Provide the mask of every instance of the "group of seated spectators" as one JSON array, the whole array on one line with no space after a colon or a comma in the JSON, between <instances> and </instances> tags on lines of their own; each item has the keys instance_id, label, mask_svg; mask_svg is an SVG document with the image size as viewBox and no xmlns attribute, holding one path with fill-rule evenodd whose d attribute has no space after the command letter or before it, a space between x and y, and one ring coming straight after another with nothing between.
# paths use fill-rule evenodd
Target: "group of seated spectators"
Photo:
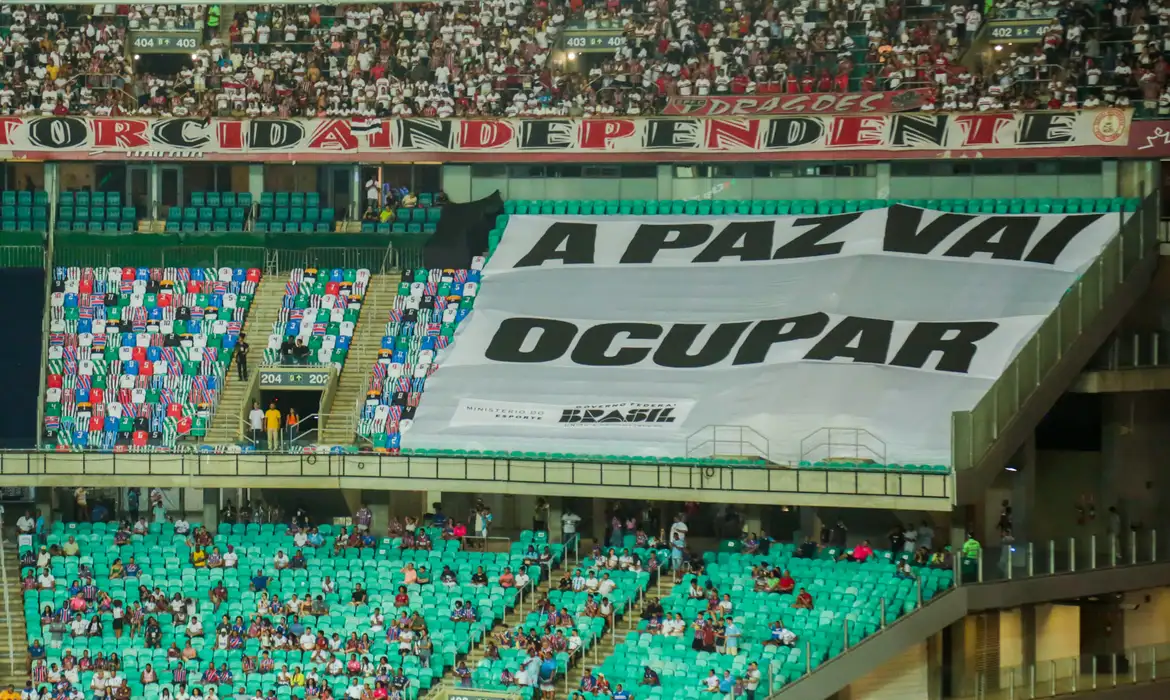
<instances>
[{"instance_id":1,"label":"group of seated spectators","mask_svg":"<svg viewBox=\"0 0 1170 700\"><path fill-rule=\"evenodd\" d=\"M451 5L352 5L242 6L219 31L191 31L200 43L188 65L175 74L154 74L151 55L126 60L126 34L141 28L175 31L203 29L206 13L203 5L38 6L5 4L0 11L0 44L7 58L0 70L0 113L49 114L294 117L604 116L654 114L672 97L930 89L923 110L993 110L1141 105L1170 115L1163 50L1170 41L1161 24L1168 11L1155 0L1093 6L1055 0L999 0L986 18L983 4L927 4L858 0L780 1L592 0L527 4L513 0L478 0ZM959 60L987 19L1021 17L1052 20L1038 42L994 47L990 59ZM609 55L586 54L556 61L551 58L569 30L591 28L621 30L625 41Z\"/></svg>"}]
</instances>

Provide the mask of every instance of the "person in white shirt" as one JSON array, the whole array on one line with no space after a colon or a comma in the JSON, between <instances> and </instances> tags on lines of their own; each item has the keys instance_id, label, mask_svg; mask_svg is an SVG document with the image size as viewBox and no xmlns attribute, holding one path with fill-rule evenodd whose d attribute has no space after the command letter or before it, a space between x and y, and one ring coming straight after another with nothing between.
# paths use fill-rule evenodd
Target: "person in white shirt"
<instances>
[{"instance_id":1,"label":"person in white shirt","mask_svg":"<svg viewBox=\"0 0 1170 700\"><path fill-rule=\"evenodd\" d=\"M238 556L235 552L233 547L230 544L227 551L223 554L223 564L225 568L236 568L238 564Z\"/></svg>"},{"instance_id":2,"label":"person in white shirt","mask_svg":"<svg viewBox=\"0 0 1170 700\"><path fill-rule=\"evenodd\" d=\"M90 623L79 614L78 614L70 624L70 630L73 637L83 637L88 635Z\"/></svg>"},{"instance_id":3,"label":"person in white shirt","mask_svg":"<svg viewBox=\"0 0 1170 700\"><path fill-rule=\"evenodd\" d=\"M278 550L277 554L274 557L274 565L276 569L281 570L287 568L289 565L290 561L286 554L282 550Z\"/></svg>"},{"instance_id":4,"label":"person in white shirt","mask_svg":"<svg viewBox=\"0 0 1170 700\"><path fill-rule=\"evenodd\" d=\"M603 596L609 596L616 588L616 583L610 578L608 573L605 573L597 586L597 591Z\"/></svg>"},{"instance_id":5,"label":"person in white shirt","mask_svg":"<svg viewBox=\"0 0 1170 700\"><path fill-rule=\"evenodd\" d=\"M54 588L55 582L55 578L49 569L45 568L37 579L39 588L43 590L50 590Z\"/></svg>"},{"instance_id":6,"label":"person in white shirt","mask_svg":"<svg viewBox=\"0 0 1170 700\"><path fill-rule=\"evenodd\" d=\"M202 635L204 631L203 626L198 617L191 617L186 626L186 634L190 637L198 637Z\"/></svg>"},{"instance_id":7,"label":"person in white shirt","mask_svg":"<svg viewBox=\"0 0 1170 700\"><path fill-rule=\"evenodd\" d=\"M19 533L25 535L32 534L35 529L35 519L32 518L32 513L27 511L24 515L17 519L16 523L16 527Z\"/></svg>"},{"instance_id":8,"label":"person in white shirt","mask_svg":"<svg viewBox=\"0 0 1170 700\"><path fill-rule=\"evenodd\" d=\"M561 517L562 531L562 542L566 542L577 533L577 528L578 524L581 520L580 516L576 514L570 509L566 508Z\"/></svg>"},{"instance_id":9,"label":"person in white shirt","mask_svg":"<svg viewBox=\"0 0 1170 700\"><path fill-rule=\"evenodd\" d=\"M260 407L258 402L254 401L251 411L249 413L249 427L251 434L251 439L253 443L258 444L264 434L264 412Z\"/></svg>"}]
</instances>

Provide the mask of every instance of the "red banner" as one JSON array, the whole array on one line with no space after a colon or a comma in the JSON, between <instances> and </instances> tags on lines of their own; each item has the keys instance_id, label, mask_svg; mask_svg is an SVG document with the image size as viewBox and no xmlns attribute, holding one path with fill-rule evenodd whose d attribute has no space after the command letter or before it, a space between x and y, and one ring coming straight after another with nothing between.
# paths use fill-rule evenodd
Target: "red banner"
<instances>
[{"instance_id":1,"label":"red banner","mask_svg":"<svg viewBox=\"0 0 1170 700\"><path fill-rule=\"evenodd\" d=\"M924 103L932 91L928 88L866 93L822 93L808 94L671 97L662 114L670 116L744 116L798 114L834 114L897 112L916 109Z\"/></svg>"}]
</instances>

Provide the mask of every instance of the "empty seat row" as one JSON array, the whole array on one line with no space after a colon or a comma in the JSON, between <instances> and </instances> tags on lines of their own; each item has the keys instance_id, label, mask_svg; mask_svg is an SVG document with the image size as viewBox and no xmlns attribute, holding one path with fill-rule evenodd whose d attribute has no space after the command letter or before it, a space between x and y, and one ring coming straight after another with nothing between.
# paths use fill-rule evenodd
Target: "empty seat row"
<instances>
[{"instance_id":1,"label":"empty seat row","mask_svg":"<svg viewBox=\"0 0 1170 700\"><path fill-rule=\"evenodd\" d=\"M44 190L32 191L20 191L6 190L0 192L0 205L9 206L43 206L47 207L49 203L48 194Z\"/></svg>"},{"instance_id":2,"label":"empty seat row","mask_svg":"<svg viewBox=\"0 0 1170 700\"><path fill-rule=\"evenodd\" d=\"M167 221L200 222L213 222L217 221L230 222L244 222L247 217L247 209L243 207L219 207L213 208L208 206L200 207L180 207L175 206L168 208Z\"/></svg>"},{"instance_id":3,"label":"empty seat row","mask_svg":"<svg viewBox=\"0 0 1170 700\"><path fill-rule=\"evenodd\" d=\"M32 220L24 219L14 219L2 218L0 221L0 232L30 232L45 233L48 229L48 222L43 219Z\"/></svg>"},{"instance_id":4,"label":"empty seat row","mask_svg":"<svg viewBox=\"0 0 1170 700\"><path fill-rule=\"evenodd\" d=\"M270 222L270 221L299 223L303 222L318 223L316 222L331 223L337 218L333 208L303 207L271 207L262 205L259 209L257 216L259 221Z\"/></svg>"},{"instance_id":5,"label":"empty seat row","mask_svg":"<svg viewBox=\"0 0 1170 700\"><path fill-rule=\"evenodd\" d=\"M165 231L169 233L208 233L212 232L221 233L242 233L245 229L245 223L241 221L190 222L168 221L165 225Z\"/></svg>"},{"instance_id":6,"label":"empty seat row","mask_svg":"<svg viewBox=\"0 0 1170 700\"><path fill-rule=\"evenodd\" d=\"M85 233L133 233L136 225L134 221L108 221L104 222L98 221L76 221L72 222L60 221L55 229L62 232ZM41 222L32 222L36 224Z\"/></svg>"},{"instance_id":7,"label":"empty seat row","mask_svg":"<svg viewBox=\"0 0 1170 700\"><path fill-rule=\"evenodd\" d=\"M259 203L260 207L320 207L320 194L315 192L262 192Z\"/></svg>"},{"instance_id":8,"label":"empty seat row","mask_svg":"<svg viewBox=\"0 0 1170 700\"><path fill-rule=\"evenodd\" d=\"M405 223L398 221L392 222L374 222L366 221L362 223L362 233L394 234L418 233L434 234L437 229L437 224L430 222L420 224L415 222Z\"/></svg>"},{"instance_id":9,"label":"empty seat row","mask_svg":"<svg viewBox=\"0 0 1170 700\"><path fill-rule=\"evenodd\" d=\"M409 222L422 223L429 222L436 223L440 220L442 210L438 207L424 207L420 206L411 208L397 208L394 212L394 221L396 222L411 223Z\"/></svg>"},{"instance_id":10,"label":"empty seat row","mask_svg":"<svg viewBox=\"0 0 1170 700\"><path fill-rule=\"evenodd\" d=\"M190 196L190 207L210 207L214 208L221 207L237 207L250 208L253 202L251 193L245 192L192 192Z\"/></svg>"},{"instance_id":11,"label":"empty seat row","mask_svg":"<svg viewBox=\"0 0 1170 700\"><path fill-rule=\"evenodd\" d=\"M331 233L334 229L334 224L323 222L312 223L308 222L294 223L270 222L258 221L253 223L252 230L258 233Z\"/></svg>"},{"instance_id":12,"label":"empty seat row","mask_svg":"<svg viewBox=\"0 0 1170 700\"><path fill-rule=\"evenodd\" d=\"M676 216L717 216L748 215L753 216L830 215L872 210L900 204L950 212L984 214L1115 213L1136 211L1141 201L1135 198L1112 197L1094 198L1042 198L928 199L728 200L512 200L505 202L504 213L497 217L496 226L489 233L489 251L495 250L511 215L544 215L643 216L667 215Z\"/></svg>"},{"instance_id":13,"label":"empty seat row","mask_svg":"<svg viewBox=\"0 0 1170 700\"><path fill-rule=\"evenodd\" d=\"M123 207L113 206L102 207L98 206L87 207L81 206L61 206L58 210L58 220L62 222L86 222L93 221L97 222L106 221L116 222L121 221L135 221L137 216L136 208L130 206ZM33 207L34 220L38 208Z\"/></svg>"},{"instance_id":14,"label":"empty seat row","mask_svg":"<svg viewBox=\"0 0 1170 700\"><path fill-rule=\"evenodd\" d=\"M80 192L64 192L59 195L57 203L61 206L97 207L114 206L121 206L122 198L120 192L92 192L82 191ZM47 200L43 203L48 204Z\"/></svg>"},{"instance_id":15,"label":"empty seat row","mask_svg":"<svg viewBox=\"0 0 1170 700\"><path fill-rule=\"evenodd\" d=\"M1140 200L1120 197L1088 198L1041 197L1037 198L914 199L734 200L508 200L504 207L505 214L577 215L750 215L828 214L869 210L899 204L949 211L973 213L1071 213L1136 211Z\"/></svg>"}]
</instances>

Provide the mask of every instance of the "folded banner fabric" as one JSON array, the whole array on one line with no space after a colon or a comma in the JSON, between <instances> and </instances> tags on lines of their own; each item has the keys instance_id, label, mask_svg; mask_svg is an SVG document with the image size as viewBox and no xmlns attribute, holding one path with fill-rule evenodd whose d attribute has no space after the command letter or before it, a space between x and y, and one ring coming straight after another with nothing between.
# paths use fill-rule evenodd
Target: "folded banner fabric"
<instances>
[{"instance_id":1,"label":"folded banner fabric","mask_svg":"<svg viewBox=\"0 0 1170 700\"><path fill-rule=\"evenodd\" d=\"M865 429L883 442L887 462L949 462L951 412L972 408L1119 229L1122 215L967 215L897 207L831 216L706 218L513 217L486 267L475 309L442 352L403 444L407 447L687 456L688 438L712 426L747 426L766 438L771 460L802 460L802 440L825 427Z\"/></svg>"}]
</instances>

